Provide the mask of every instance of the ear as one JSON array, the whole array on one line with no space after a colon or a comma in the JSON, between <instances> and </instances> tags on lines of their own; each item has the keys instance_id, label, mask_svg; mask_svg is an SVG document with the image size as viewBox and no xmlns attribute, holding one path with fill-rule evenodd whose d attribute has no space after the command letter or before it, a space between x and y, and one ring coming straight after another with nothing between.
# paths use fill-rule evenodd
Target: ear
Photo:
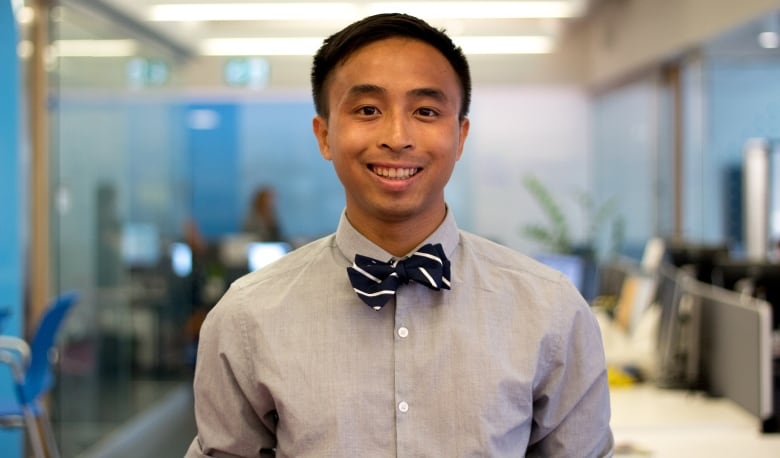
<instances>
[{"instance_id":1,"label":"ear","mask_svg":"<svg viewBox=\"0 0 780 458\"><path fill-rule=\"evenodd\" d=\"M319 115L318 115L313 118L312 123L313 132L317 140L320 152L323 158L327 160L332 160L328 143L328 124L326 119Z\"/></svg>"},{"instance_id":2,"label":"ear","mask_svg":"<svg viewBox=\"0 0 780 458\"><path fill-rule=\"evenodd\" d=\"M463 118L460 122L460 126L459 131L460 135L459 140L458 151L456 160L459 160L461 158L465 142L468 135L470 126L470 122L469 118Z\"/></svg>"}]
</instances>

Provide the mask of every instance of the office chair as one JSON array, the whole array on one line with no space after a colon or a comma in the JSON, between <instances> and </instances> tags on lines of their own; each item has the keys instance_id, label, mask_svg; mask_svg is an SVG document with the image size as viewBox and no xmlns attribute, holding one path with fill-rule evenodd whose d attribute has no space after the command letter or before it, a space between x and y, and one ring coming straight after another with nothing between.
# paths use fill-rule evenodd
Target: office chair
<instances>
[{"instance_id":1,"label":"office chair","mask_svg":"<svg viewBox=\"0 0 780 458\"><path fill-rule=\"evenodd\" d=\"M26 427L36 458L46 458L46 449L51 457L59 456L50 421L43 399L54 385L54 377L52 369L56 355L56 338L66 315L77 300L77 293L69 292L58 296L44 313L29 345L24 339L13 336L0 336L0 362L9 366L14 380L15 396L11 399L0 399L0 427ZM42 432L40 422L43 426Z\"/></svg>"}]
</instances>

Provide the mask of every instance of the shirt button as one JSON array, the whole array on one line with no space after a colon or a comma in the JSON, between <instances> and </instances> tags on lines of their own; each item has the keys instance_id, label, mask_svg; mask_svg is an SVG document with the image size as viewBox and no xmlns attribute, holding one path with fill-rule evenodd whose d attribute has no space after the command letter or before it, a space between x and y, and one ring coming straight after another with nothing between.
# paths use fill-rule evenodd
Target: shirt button
<instances>
[{"instance_id":1,"label":"shirt button","mask_svg":"<svg viewBox=\"0 0 780 458\"><path fill-rule=\"evenodd\" d=\"M405 413L408 411L409 407L407 403L408 402L403 401L398 404L398 408L400 412Z\"/></svg>"},{"instance_id":2,"label":"shirt button","mask_svg":"<svg viewBox=\"0 0 780 458\"><path fill-rule=\"evenodd\" d=\"M400 327L398 330L398 334L401 338L405 338L408 336L409 332L407 328L405 327Z\"/></svg>"}]
</instances>

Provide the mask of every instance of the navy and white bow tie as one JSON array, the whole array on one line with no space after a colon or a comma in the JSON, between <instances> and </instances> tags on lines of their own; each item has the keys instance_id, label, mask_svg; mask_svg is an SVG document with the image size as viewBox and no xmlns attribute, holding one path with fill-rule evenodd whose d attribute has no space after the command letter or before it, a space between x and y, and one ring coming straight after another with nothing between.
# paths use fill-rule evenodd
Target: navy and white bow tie
<instances>
[{"instance_id":1,"label":"navy and white bow tie","mask_svg":"<svg viewBox=\"0 0 780 458\"><path fill-rule=\"evenodd\" d=\"M383 262L366 256L356 255L353 265L347 268L348 274L354 290L365 303L376 310L380 310L391 297L395 295L399 285L414 281L435 290L450 289L450 262L446 257L441 244L428 244L419 248L416 252L405 258Z\"/></svg>"}]
</instances>

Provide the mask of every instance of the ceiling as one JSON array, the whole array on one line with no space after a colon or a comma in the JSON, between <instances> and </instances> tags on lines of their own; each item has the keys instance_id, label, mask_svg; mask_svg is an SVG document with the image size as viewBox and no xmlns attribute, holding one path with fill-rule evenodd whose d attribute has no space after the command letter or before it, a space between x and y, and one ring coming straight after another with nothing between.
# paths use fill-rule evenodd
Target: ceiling
<instances>
[{"instance_id":1,"label":"ceiling","mask_svg":"<svg viewBox=\"0 0 780 458\"><path fill-rule=\"evenodd\" d=\"M780 57L780 10L773 13L753 20L724 32L713 38L703 48L709 56L743 58L748 57Z\"/></svg>"},{"instance_id":2,"label":"ceiling","mask_svg":"<svg viewBox=\"0 0 780 458\"><path fill-rule=\"evenodd\" d=\"M274 71L264 70L262 87L287 88L307 88L310 59L323 39L351 22L375 11L377 7L415 14L437 27L444 28L469 55L474 81L483 84L580 84L587 79L587 64L576 34L568 33L595 15L629 0L548 0L454 1L434 0L424 1L400 0L391 6L378 0L288 0L233 0L216 2L216 10L197 20L183 20L186 11L173 12L173 20L155 20L155 7L203 7L210 4L208 0L62 0L52 14L55 24L51 38L66 44L81 42L91 49L54 46L60 57L95 57L106 51L105 57L143 57L187 64L174 66L173 79L166 82L179 87L222 87L228 66L235 56L253 56L249 60L259 61ZM780 32L780 17L774 16L759 19L727 31L702 46L703 50L710 55L733 57L778 55L779 49L767 50L757 46L756 37L762 31L775 26ZM125 75L117 70L116 59L60 59L60 82L88 87L101 83L119 86L125 85ZM524 49L503 50L515 54L472 53L465 39L496 37L501 45L517 40ZM310 40L302 51L281 55L263 46L278 44L295 38ZM262 18L250 18L258 7L274 7L296 5L289 17L268 20L269 11L262 12ZM538 14L507 16L513 9L530 5L544 12ZM217 17L241 6L248 7L237 20ZM455 17L458 8L466 4L478 4L477 12ZM232 40L218 52L207 46L215 40ZM434 10L422 13L415 9L433 3ZM549 13L557 8L569 14ZM112 41L121 47L109 49Z\"/></svg>"},{"instance_id":3,"label":"ceiling","mask_svg":"<svg viewBox=\"0 0 780 458\"><path fill-rule=\"evenodd\" d=\"M441 0L425 2L406 0L392 3L366 0L343 1L309 0L298 2L276 0L221 2L202 0L62 0L68 14L61 27L59 38L65 40L103 39L132 37L147 46L159 46L177 57L185 58L202 55L262 55L279 51L266 50L258 39L269 38L276 44L294 37L321 40L354 20L377 11L400 11L418 15L437 27L444 27L470 53L465 40L475 37L500 37L499 42L506 44L514 41L526 47L500 52L531 53L551 52L557 40L569 26L583 16L598 2L594 0L530 0L491 2L447 2L447 6L437 5ZM217 9L206 13L206 19L180 20L187 12L173 11L173 19L155 19L155 13L165 12L165 8L202 8L216 3ZM288 7L293 5L292 18L281 12L279 19L264 19L280 11L260 11L259 18L249 19L258 7ZM458 9L465 4L478 4L477 10L456 18ZM243 6L238 19L217 17ZM215 39L228 40L226 52L214 49ZM252 39L247 50L243 50L238 40ZM530 6L533 10L531 14L511 12ZM312 55L311 45L300 54ZM431 4L433 8L427 11L419 10ZM474 13L485 17L473 18Z\"/></svg>"}]
</instances>

